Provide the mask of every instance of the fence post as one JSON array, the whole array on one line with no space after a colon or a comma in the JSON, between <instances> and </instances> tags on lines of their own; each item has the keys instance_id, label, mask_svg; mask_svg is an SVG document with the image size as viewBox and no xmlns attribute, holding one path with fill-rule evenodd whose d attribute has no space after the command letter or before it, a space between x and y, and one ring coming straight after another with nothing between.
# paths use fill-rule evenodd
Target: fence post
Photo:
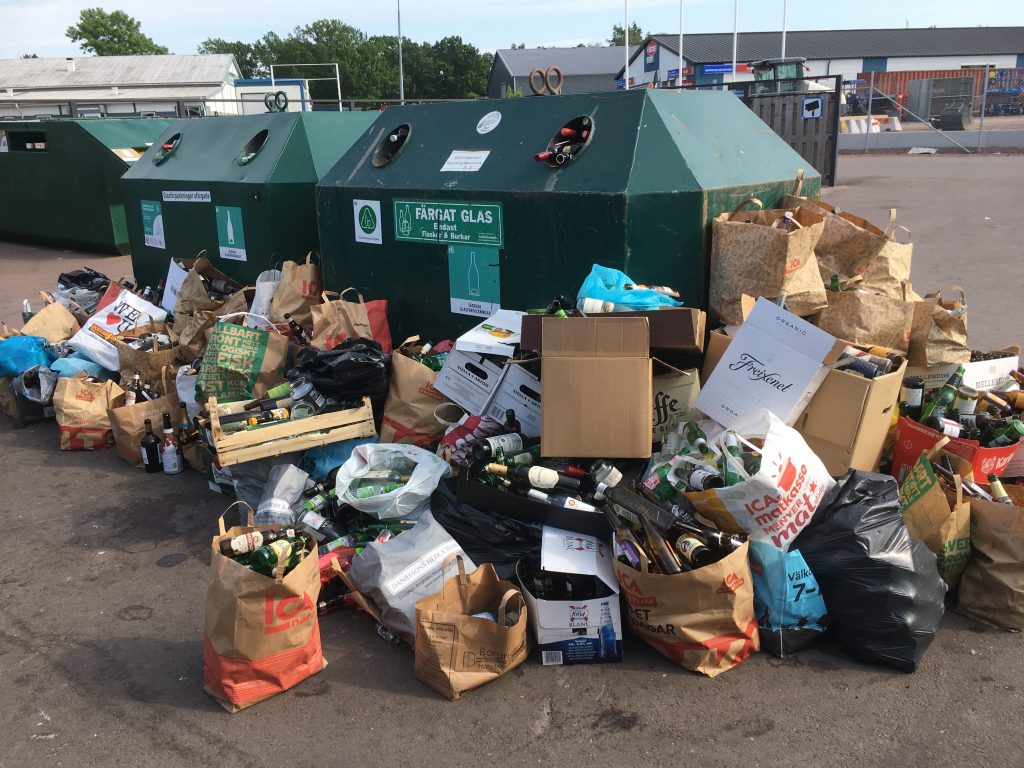
<instances>
[{"instance_id":1,"label":"fence post","mask_svg":"<svg viewBox=\"0 0 1024 768\"><path fill-rule=\"evenodd\" d=\"M865 146L864 150L866 154L869 150L869 144L871 132L872 122L873 96L874 92L875 72L872 70L870 80L867 110L866 131Z\"/></svg>"},{"instance_id":2,"label":"fence post","mask_svg":"<svg viewBox=\"0 0 1024 768\"><path fill-rule=\"evenodd\" d=\"M983 89L979 130L979 136L977 148L980 151L984 144L984 126L988 91L989 71L987 64L983 74Z\"/></svg>"}]
</instances>

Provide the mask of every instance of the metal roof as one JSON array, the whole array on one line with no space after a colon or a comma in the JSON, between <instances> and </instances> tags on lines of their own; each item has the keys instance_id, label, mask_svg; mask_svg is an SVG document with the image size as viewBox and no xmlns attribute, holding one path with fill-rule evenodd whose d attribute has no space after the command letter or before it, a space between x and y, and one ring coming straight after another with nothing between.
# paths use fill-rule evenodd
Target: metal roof
<instances>
[{"instance_id":1,"label":"metal roof","mask_svg":"<svg viewBox=\"0 0 1024 768\"><path fill-rule=\"evenodd\" d=\"M189 85L218 85L237 76L237 67L231 54L199 55L82 56L73 58L75 71L68 71L66 58L18 59L0 59L0 89L63 89L118 86Z\"/></svg>"},{"instance_id":2,"label":"metal roof","mask_svg":"<svg viewBox=\"0 0 1024 768\"><path fill-rule=\"evenodd\" d=\"M553 65L560 67L566 76L579 75L610 74L623 68L624 46L602 46L596 47L513 49L499 49L495 55L500 58L513 76L528 76L530 72L536 68L544 70Z\"/></svg>"},{"instance_id":3,"label":"metal roof","mask_svg":"<svg viewBox=\"0 0 1024 768\"><path fill-rule=\"evenodd\" d=\"M1024 27L965 27L961 28L877 29L793 31L787 33L786 56L810 59L857 59L867 57L971 56L1005 54L1024 54ZM683 42L683 58L692 63L723 63L732 61L732 33L716 33L712 34L685 34ZM777 57L781 49L781 32L753 32L738 34L737 60L744 62ZM678 34L660 34L651 36L672 52L677 52Z\"/></svg>"},{"instance_id":4,"label":"metal roof","mask_svg":"<svg viewBox=\"0 0 1024 768\"><path fill-rule=\"evenodd\" d=\"M17 91L10 95L7 91L0 91L0 103L32 102L36 103L65 102L73 101L91 103L95 102L110 103L117 102L201 99L215 95L222 86L200 85L202 86L125 87L118 87L117 93L111 88L30 89Z\"/></svg>"}]
</instances>

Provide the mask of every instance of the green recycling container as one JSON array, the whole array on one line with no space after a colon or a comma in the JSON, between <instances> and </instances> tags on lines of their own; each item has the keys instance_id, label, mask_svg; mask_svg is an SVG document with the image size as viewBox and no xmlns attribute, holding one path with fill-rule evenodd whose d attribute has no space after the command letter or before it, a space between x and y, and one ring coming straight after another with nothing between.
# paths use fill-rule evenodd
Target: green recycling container
<instances>
[{"instance_id":1,"label":"green recycling container","mask_svg":"<svg viewBox=\"0 0 1024 768\"><path fill-rule=\"evenodd\" d=\"M117 254L128 254L129 244L120 179L172 122L164 119L138 118L111 118L55 119L0 122L0 237Z\"/></svg>"},{"instance_id":2,"label":"green recycling container","mask_svg":"<svg viewBox=\"0 0 1024 768\"><path fill-rule=\"evenodd\" d=\"M169 258L193 258L202 250L219 270L243 283L252 283L261 272L285 260L302 260L309 251L318 249L314 186L379 116L378 112L339 112L293 113L286 112L232 117L213 117L184 121L170 128L123 179L134 272L138 284L155 286L167 274Z\"/></svg>"},{"instance_id":3,"label":"green recycling container","mask_svg":"<svg viewBox=\"0 0 1024 768\"><path fill-rule=\"evenodd\" d=\"M706 307L711 219L750 197L758 198L769 208L792 189L798 169L805 168L804 193L814 195L820 187L820 176L739 99L729 92L646 90L390 107L316 188L326 285L331 288L358 287L366 298L389 298L389 320L396 340L417 333L434 340L458 335L500 307L522 310L547 306L556 293L574 295L594 262L620 269L640 283L674 286L690 306ZM535 159L556 141L566 141L563 152Z\"/></svg>"}]
</instances>

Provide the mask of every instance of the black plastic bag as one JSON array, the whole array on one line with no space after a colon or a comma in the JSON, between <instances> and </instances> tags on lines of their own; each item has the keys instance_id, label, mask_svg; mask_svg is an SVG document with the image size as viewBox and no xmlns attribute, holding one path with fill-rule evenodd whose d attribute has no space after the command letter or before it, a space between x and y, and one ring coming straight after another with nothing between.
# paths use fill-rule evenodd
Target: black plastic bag
<instances>
[{"instance_id":1,"label":"black plastic bag","mask_svg":"<svg viewBox=\"0 0 1024 768\"><path fill-rule=\"evenodd\" d=\"M514 575L516 562L523 556L539 549L541 538L542 526L520 522L495 512L487 511L457 501L455 480L442 478L431 498L431 510L435 520L443 526L474 562L480 564L489 563L493 565L500 578L507 579Z\"/></svg>"},{"instance_id":2,"label":"black plastic bag","mask_svg":"<svg viewBox=\"0 0 1024 768\"><path fill-rule=\"evenodd\" d=\"M308 378L317 390L323 394L341 401L352 401L367 396L374 398L387 396L391 366L391 357L382 351L380 344L373 340L358 338L347 338L331 350L323 350L311 347L302 347L296 356L295 365L287 374L289 380L299 375Z\"/></svg>"},{"instance_id":3,"label":"black plastic bag","mask_svg":"<svg viewBox=\"0 0 1024 768\"><path fill-rule=\"evenodd\" d=\"M111 282L109 277L89 267L84 267L77 270L59 274L56 286L61 289L81 288L102 293Z\"/></svg>"},{"instance_id":4,"label":"black plastic bag","mask_svg":"<svg viewBox=\"0 0 1024 768\"><path fill-rule=\"evenodd\" d=\"M902 671L913 672L933 640L943 613L946 587L938 572L935 555L921 542L911 537L904 523L896 481L891 476L855 471L845 475L825 498L809 524L792 544L799 549L820 585L831 620L829 635L851 655L861 660L888 664Z\"/></svg>"}]
</instances>

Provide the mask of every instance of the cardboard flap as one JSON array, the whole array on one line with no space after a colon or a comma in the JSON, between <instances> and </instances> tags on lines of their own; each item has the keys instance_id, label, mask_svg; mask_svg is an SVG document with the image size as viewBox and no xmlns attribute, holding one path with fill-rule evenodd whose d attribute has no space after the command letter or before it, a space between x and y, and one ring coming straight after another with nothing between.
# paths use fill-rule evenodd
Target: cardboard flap
<instances>
[{"instance_id":1,"label":"cardboard flap","mask_svg":"<svg viewBox=\"0 0 1024 768\"><path fill-rule=\"evenodd\" d=\"M542 570L564 573L596 576L608 586L616 595L620 592L612 563L613 556L610 545L589 535L569 531L544 525L541 546L541 564Z\"/></svg>"},{"instance_id":2,"label":"cardboard flap","mask_svg":"<svg viewBox=\"0 0 1024 768\"><path fill-rule=\"evenodd\" d=\"M649 358L649 321L644 317L598 319L592 318L561 318L545 317L542 322L542 353L544 357L623 358Z\"/></svg>"}]
</instances>

